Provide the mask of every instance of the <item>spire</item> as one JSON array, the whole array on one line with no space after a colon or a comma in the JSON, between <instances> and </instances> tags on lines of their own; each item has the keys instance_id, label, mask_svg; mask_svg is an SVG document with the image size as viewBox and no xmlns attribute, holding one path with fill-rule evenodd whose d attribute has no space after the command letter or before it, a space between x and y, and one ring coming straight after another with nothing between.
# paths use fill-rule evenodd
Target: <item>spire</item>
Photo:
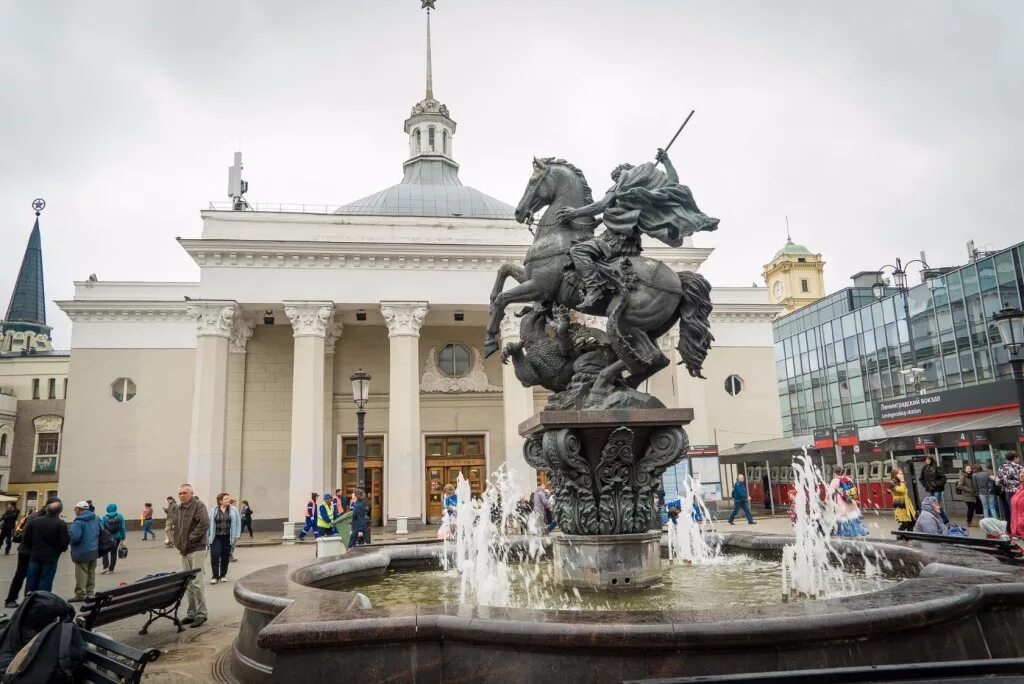
<instances>
[{"instance_id":1,"label":"spire","mask_svg":"<svg viewBox=\"0 0 1024 684\"><path fill-rule=\"evenodd\" d=\"M792 242L789 223L788 219L788 215L785 215L786 228L787 234L787 243L792 243Z\"/></svg>"},{"instance_id":2,"label":"spire","mask_svg":"<svg viewBox=\"0 0 1024 684\"><path fill-rule=\"evenodd\" d=\"M7 335L12 332L31 333L48 339L51 328L46 325L45 296L39 216L46 203L41 198L33 202L36 218L27 244L4 321L0 322L6 342Z\"/></svg>"},{"instance_id":3,"label":"spire","mask_svg":"<svg viewBox=\"0 0 1024 684\"><path fill-rule=\"evenodd\" d=\"M427 8L427 30L426 53L426 93L425 100L433 100L432 71L431 46L430 21L430 11L433 7L433 3L425 4Z\"/></svg>"}]
</instances>

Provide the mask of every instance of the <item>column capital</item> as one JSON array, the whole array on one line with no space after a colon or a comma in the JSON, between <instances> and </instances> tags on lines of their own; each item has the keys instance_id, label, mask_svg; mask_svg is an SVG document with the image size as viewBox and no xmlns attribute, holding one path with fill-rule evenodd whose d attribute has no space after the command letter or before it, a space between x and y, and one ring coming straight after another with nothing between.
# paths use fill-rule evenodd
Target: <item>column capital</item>
<instances>
[{"instance_id":1,"label":"column capital","mask_svg":"<svg viewBox=\"0 0 1024 684\"><path fill-rule=\"evenodd\" d=\"M245 353L247 350L247 343L253 335L256 324L255 318L250 315L239 315L235 319L229 340L229 352L236 353Z\"/></svg>"},{"instance_id":2,"label":"column capital","mask_svg":"<svg viewBox=\"0 0 1024 684\"><path fill-rule=\"evenodd\" d=\"M678 327L674 327L658 339L658 343L661 350L667 353L679 346L680 334Z\"/></svg>"},{"instance_id":3,"label":"column capital","mask_svg":"<svg viewBox=\"0 0 1024 684\"><path fill-rule=\"evenodd\" d=\"M197 330L197 336L214 336L231 338L234 320L241 313L237 302L229 300L190 300L187 305L187 316L191 318L196 322Z\"/></svg>"},{"instance_id":4,"label":"column capital","mask_svg":"<svg viewBox=\"0 0 1024 684\"><path fill-rule=\"evenodd\" d=\"M389 337L408 336L419 337L419 332L429 308L428 303L423 301L406 301L400 302L391 301L380 303L380 310L387 324Z\"/></svg>"},{"instance_id":5,"label":"column capital","mask_svg":"<svg viewBox=\"0 0 1024 684\"><path fill-rule=\"evenodd\" d=\"M327 331L325 342L325 353L332 356L335 352L336 344L343 332L343 324L341 319L337 317Z\"/></svg>"},{"instance_id":6,"label":"column capital","mask_svg":"<svg viewBox=\"0 0 1024 684\"><path fill-rule=\"evenodd\" d=\"M510 342L519 341L522 320L519 315L526 304L518 304L516 305L510 305L506 308L504 316L500 324L500 337L503 345Z\"/></svg>"},{"instance_id":7,"label":"column capital","mask_svg":"<svg viewBox=\"0 0 1024 684\"><path fill-rule=\"evenodd\" d=\"M333 302L327 301L285 301L284 306L285 313L292 325L294 337L314 336L324 338L333 324L334 312Z\"/></svg>"}]
</instances>

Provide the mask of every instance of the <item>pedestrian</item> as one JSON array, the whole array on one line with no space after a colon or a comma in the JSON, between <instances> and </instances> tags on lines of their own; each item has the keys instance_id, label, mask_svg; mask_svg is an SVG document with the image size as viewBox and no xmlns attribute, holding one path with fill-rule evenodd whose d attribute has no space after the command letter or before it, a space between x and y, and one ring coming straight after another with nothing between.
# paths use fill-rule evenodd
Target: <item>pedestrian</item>
<instances>
[{"instance_id":1,"label":"pedestrian","mask_svg":"<svg viewBox=\"0 0 1024 684\"><path fill-rule=\"evenodd\" d=\"M972 474L972 479L974 482L975 490L982 506L982 517L998 518L998 511L994 489L994 483L988 472L987 465L983 463L978 465Z\"/></svg>"},{"instance_id":2,"label":"pedestrian","mask_svg":"<svg viewBox=\"0 0 1024 684\"><path fill-rule=\"evenodd\" d=\"M177 504L172 496L168 496L166 500L167 504L163 509L165 513L165 522L164 524L165 538L164 542L165 546L171 546L173 543L173 524L176 516Z\"/></svg>"},{"instance_id":3,"label":"pedestrian","mask_svg":"<svg viewBox=\"0 0 1024 684\"><path fill-rule=\"evenodd\" d=\"M732 490L732 496L734 504L734 508L728 519L730 526L735 524L734 520L737 514L742 510L749 524L756 524L752 515L749 504L749 496L744 474L738 474Z\"/></svg>"},{"instance_id":4,"label":"pedestrian","mask_svg":"<svg viewBox=\"0 0 1024 684\"><path fill-rule=\"evenodd\" d=\"M210 508L207 541L209 543L212 572L211 585L224 581L228 568L231 555L231 548L240 535L240 522L237 509L230 505L230 495L222 492L217 497L217 505Z\"/></svg>"},{"instance_id":5,"label":"pedestrian","mask_svg":"<svg viewBox=\"0 0 1024 684\"><path fill-rule=\"evenodd\" d=\"M68 548L70 541L68 526L60 517L63 507L61 499L54 497L47 500L44 509L45 515L35 519L24 530L23 543L29 548L29 561L26 578L26 594L39 590L52 592L52 586L60 557Z\"/></svg>"},{"instance_id":6,"label":"pedestrian","mask_svg":"<svg viewBox=\"0 0 1024 684\"><path fill-rule=\"evenodd\" d=\"M96 565L99 554L100 521L93 511L89 510L89 502L79 501L74 508L76 516L70 527L69 534L71 558L75 567L75 585L74 596L68 602L82 602L94 595L95 589Z\"/></svg>"},{"instance_id":7,"label":"pedestrian","mask_svg":"<svg viewBox=\"0 0 1024 684\"><path fill-rule=\"evenodd\" d=\"M941 503L936 496L927 496L922 503L922 508L913 531L926 534L945 535L948 529L948 525L944 522L941 513Z\"/></svg>"},{"instance_id":8,"label":"pedestrian","mask_svg":"<svg viewBox=\"0 0 1024 684\"><path fill-rule=\"evenodd\" d=\"M153 506L150 502L146 502L140 516L143 534L143 541L147 541L150 534L155 541L156 535L152 531Z\"/></svg>"},{"instance_id":9,"label":"pedestrian","mask_svg":"<svg viewBox=\"0 0 1024 684\"><path fill-rule=\"evenodd\" d=\"M1020 539L1024 539L1024 488L1019 487L1011 500L1011 515L1009 525L1011 536Z\"/></svg>"},{"instance_id":10,"label":"pedestrian","mask_svg":"<svg viewBox=\"0 0 1024 684\"><path fill-rule=\"evenodd\" d=\"M126 541L126 524L123 515L119 512L116 503L108 503L106 507L106 513L101 520L101 524L108 532L114 542L114 548L102 556L102 565L103 569L100 574L114 573L118 557L119 547Z\"/></svg>"},{"instance_id":11,"label":"pedestrian","mask_svg":"<svg viewBox=\"0 0 1024 684\"><path fill-rule=\"evenodd\" d=\"M916 522L916 511L910 496L903 469L896 466L891 473L890 489L893 499L894 515L900 531L912 531Z\"/></svg>"},{"instance_id":12,"label":"pedestrian","mask_svg":"<svg viewBox=\"0 0 1024 684\"><path fill-rule=\"evenodd\" d=\"M931 455L925 457L919 478L919 481L927 494L935 497L941 504L944 490L947 479L945 474L935 461Z\"/></svg>"},{"instance_id":13,"label":"pedestrian","mask_svg":"<svg viewBox=\"0 0 1024 684\"><path fill-rule=\"evenodd\" d=\"M762 489L764 493L763 500L765 510L770 510L772 506L772 498L771 483L769 475L766 469L761 478Z\"/></svg>"},{"instance_id":14,"label":"pedestrian","mask_svg":"<svg viewBox=\"0 0 1024 684\"><path fill-rule=\"evenodd\" d=\"M531 525L538 534L542 534L547 531L547 524L548 514L552 504L546 487L539 482L532 498L532 508L533 514L531 518Z\"/></svg>"},{"instance_id":15,"label":"pedestrian","mask_svg":"<svg viewBox=\"0 0 1024 684\"><path fill-rule=\"evenodd\" d=\"M350 509L352 512L352 531L348 543L349 547L371 543L369 520L369 511L366 505L365 498L365 493L361 488L356 488L352 493L350 501Z\"/></svg>"},{"instance_id":16,"label":"pedestrian","mask_svg":"<svg viewBox=\"0 0 1024 684\"><path fill-rule=\"evenodd\" d=\"M337 534L337 530L335 526L335 504L332 496L330 492L325 492L321 503L317 509L317 537L328 536L332 536Z\"/></svg>"},{"instance_id":17,"label":"pedestrian","mask_svg":"<svg viewBox=\"0 0 1024 684\"><path fill-rule=\"evenodd\" d=\"M318 513L317 511L318 503L317 505L318 493L312 492L306 505L305 520L304 526L298 536L300 540L304 540L309 531L313 531L315 539L319 537L319 532L316 523Z\"/></svg>"},{"instance_id":18,"label":"pedestrian","mask_svg":"<svg viewBox=\"0 0 1024 684\"><path fill-rule=\"evenodd\" d=\"M187 599L187 617L181 621L196 628L205 623L208 618L204 589L203 567L207 558L208 536L211 525L209 515L205 506L194 494L193 486L186 483L179 487L179 504L175 513L174 526L174 543L181 556L182 570L198 570L194 580L189 583L186 593Z\"/></svg>"},{"instance_id":19,"label":"pedestrian","mask_svg":"<svg viewBox=\"0 0 1024 684\"><path fill-rule=\"evenodd\" d=\"M999 468L996 474L996 481L1001 493L999 497L1003 511L1005 520L1011 522L1011 501L1020 486L1020 480L1022 467L1017 461L1018 454L1014 452L1007 452L1004 456L1004 462Z\"/></svg>"},{"instance_id":20,"label":"pedestrian","mask_svg":"<svg viewBox=\"0 0 1024 684\"><path fill-rule=\"evenodd\" d=\"M25 544L24 539L25 532L29 524L35 519L45 515L45 508L33 512L21 521L17 531L21 533L22 540L19 544L17 550L17 566L14 576L11 581L5 604L5 608L18 608L17 600L25 583L29 564L30 548Z\"/></svg>"},{"instance_id":21,"label":"pedestrian","mask_svg":"<svg viewBox=\"0 0 1024 684\"><path fill-rule=\"evenodd\" d=\"M973 477L973 468L971 464L964 464L956 486L956 491L963 499L967 508L967 517L966 526L971 527L975 513L979 513L979 517L984 517L982 506L977 494L977 490Z\"/></svg>"},{"instance_id":22,"label":"pedestrian","mask_svg":"<svg viewBox=\"0 0 1024 684\"><path fill-rule=\"evenodd\" d=\"M339 517L349 510L349 502L348 497L345 497L342 488L337 488L334 493L335 509L335 516Z\"/></svg>"},{"instance_id":23,"label":"pedestrian","mask_svg":"<svg viewBox=\"0 0 1024 684\"><path fill-rule=\"evenodd\" d=\"M833 505L836 517L833 532L838 536L846 538L856 538L869 535L869 531L864 525L861 519L861 513L857 500L857 486L846 473L845 468L838 465L833 468L833 477L827 489L831 501Z\"/></svg>"},{"instance_id":24,"label":"pedestrian","mask_svg":"<svg viewBox=\"0 0 1024 684\"><path fill-rule=\"evenodd\" d=\"M13 501L6 504L6 509L0 519L0 546L5 544L4 555L9 555L11 547L13 541L14 533L20 513Z\"/></svg>"},{"instance_id":25,"label":"pedestrian","mask_svg":"<svg viewBox=\"0 0 1024 684\"><path fill-rule=\"evenodd\" d=\"M240 508L241 526L241 531L243 532L248 529L251 540L253 537L253 530L252 526L253 516L253 512L248 501L243 499L241 510Z\"/></svg>"}]
</instances>

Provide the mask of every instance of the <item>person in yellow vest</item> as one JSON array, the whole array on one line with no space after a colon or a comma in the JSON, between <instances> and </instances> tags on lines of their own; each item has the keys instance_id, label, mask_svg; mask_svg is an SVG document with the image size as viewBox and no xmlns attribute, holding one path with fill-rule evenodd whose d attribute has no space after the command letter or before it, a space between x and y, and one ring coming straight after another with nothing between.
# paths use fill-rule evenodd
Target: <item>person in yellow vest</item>
<instances>
[{"instance_id":1,"label":"person in yellow vest","mask_svg":"<svg viewBox=\"0 0 1024 684\"><path fill-rule=\"evenodd\" d=\"M317 520L316 520L319 536L328 536L338 534L335 525L334 504L332 496L329 492L325 492L318 508Z\"/></svg>"}]
</instances>

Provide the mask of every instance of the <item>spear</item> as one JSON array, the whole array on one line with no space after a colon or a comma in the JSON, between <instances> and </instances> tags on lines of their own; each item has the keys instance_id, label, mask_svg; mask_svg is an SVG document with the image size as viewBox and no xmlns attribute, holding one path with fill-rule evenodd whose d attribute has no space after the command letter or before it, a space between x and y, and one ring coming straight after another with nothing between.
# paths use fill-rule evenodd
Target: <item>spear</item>
<instances>
[{"instance_id":1,"label":"spear","mask_svg":"<svg viewBox=\"0 0 1024 684\"><path fill-rule=\"evenodd\" d=\"M695 110L691 110L691 111L669 142L663 149L663 153L667 153L668 149L670 148L695 112ZM656 162L661 160L660 156L656 157Z\"/></svg>"}]
</instances>

